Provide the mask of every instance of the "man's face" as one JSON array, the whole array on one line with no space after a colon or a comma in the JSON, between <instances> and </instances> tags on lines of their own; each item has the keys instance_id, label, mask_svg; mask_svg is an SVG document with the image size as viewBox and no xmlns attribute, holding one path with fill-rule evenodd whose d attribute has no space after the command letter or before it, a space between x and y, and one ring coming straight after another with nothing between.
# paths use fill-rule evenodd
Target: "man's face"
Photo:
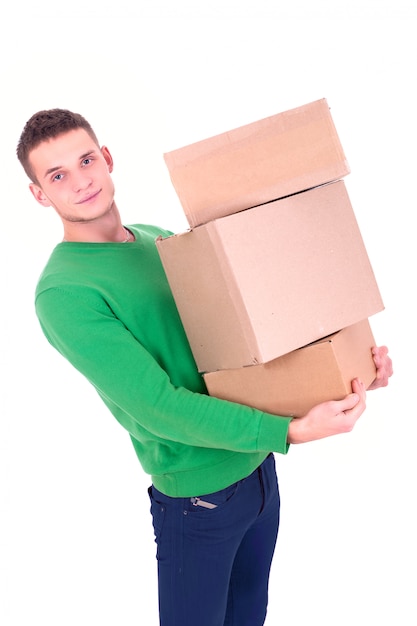
<instances>
[{"instance_id":1,"label":"man's face","mask_svg":"<svg viewBox=\"0 0 417 626\"><path fill-rule=\"evenodd\" d=\"M111 175L113 168L112 158L106 147L100 149L87 132L83 129L77 129L62 134L52 139L43 142L30 153L29 159L38 184L32 183L30 188L36 200L44 206L52 206L64 221L73 222L91 222L108 213L114 205L114 187Z\"/></svg>"}]
</instances>

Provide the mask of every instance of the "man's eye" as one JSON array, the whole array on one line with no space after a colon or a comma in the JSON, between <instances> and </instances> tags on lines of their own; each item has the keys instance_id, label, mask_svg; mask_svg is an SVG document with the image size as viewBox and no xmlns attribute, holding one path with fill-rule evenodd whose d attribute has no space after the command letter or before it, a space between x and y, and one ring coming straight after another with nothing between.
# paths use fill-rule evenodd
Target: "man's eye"
<instances>
[{"instance_id":1,"label":"man's eye","mask_svg":"<svg viewBox=\"0 0 417 626\"><path fill-rule=\"evenodd\" d=\"M85 165L89 165L92 161L92 159L90 158L85 158L87 159L83 159L82 164Z\"/></svg>"},{"instance_id":2,"label":"man's eye","mask_svg":"<svg viewBox=\"0 0 417 626\"><path fill-rule=\"evenodd\" d=\"M54 181L57 181L62 180L63 176L62 174L56 174L53 178Z\"/></svg>"}]
</instances>

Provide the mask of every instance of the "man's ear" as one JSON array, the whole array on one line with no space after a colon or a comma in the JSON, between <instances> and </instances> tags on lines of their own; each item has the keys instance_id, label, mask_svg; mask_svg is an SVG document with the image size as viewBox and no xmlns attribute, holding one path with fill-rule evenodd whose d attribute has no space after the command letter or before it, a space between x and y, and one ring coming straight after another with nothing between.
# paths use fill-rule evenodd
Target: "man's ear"
<instances>
[{"instance_id":1,"label":"man's ear","mask_svg":"<svg viewBox=\"0 0 417 626\"><path fill-rule=\"evenodd\" d=\"M34 183L30 183L29 188L34 197L38 203L45 207L50 207L51 205L50 201L49 200L42 190L38 185Z\"/></svg>"},{"instance_id":2,"label":"man's ear","mask_svg":"<svg viewBox=\"0 0 417 626\"><path fill-rule=\"evenodd\" d=\"M109 172L112 173L113 169L113 159L108 148L106 146L102 146L101 149L102 154L108 166Z\"/></svg>"}]
</instances>

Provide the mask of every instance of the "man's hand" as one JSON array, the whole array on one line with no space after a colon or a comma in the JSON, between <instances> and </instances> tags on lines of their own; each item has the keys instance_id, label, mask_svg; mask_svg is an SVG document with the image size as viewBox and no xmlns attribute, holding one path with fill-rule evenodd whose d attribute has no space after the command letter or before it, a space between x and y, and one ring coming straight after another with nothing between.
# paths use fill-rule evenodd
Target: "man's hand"
<instances>
[{"instance_id":1,"label":"man's hand","mask_svg":"<svg viewBox=\"0 0 417 626\"><path fill-rule=\"evenodd\" d=\"M385 345L380 347L374 347L372 350L372 354L376 368L376 377L375 379L368 388L368 390L371 390L387 386L389 378L393 373L393 367L391 358L388 355L388 349Z\"/></svg>"},{"instance_id":2,"label":"man's hand","mask_svg":"<svg viewBox=\"0 0 417 626\"><path fill-rule=\"evenodd\" d=\"M317 405L310 410L305 416L293 419L289 426L287 442L292 444L309 442L338 434L350 432L366 408L366 391L363 383L357 379L352 380L352 394L348 394L345 398L339 401L328 401Z\"/></svg>"},{"instance_id":3,"label":"man's hand","mask_svg":"<svg viewBox=\"0 0 417 626\"><path fill-rule=\"evenodd\" d=\"M343 400L325 402L315 406L304 416L293 420L289 425L288 438L288 444L302 443L321 439L332 435L350 432L366 408L366 391L362 382L355 378L352 382L352 394L347 395ZM389 379L393 373L393 365L386 346L372 348L372 354L376 368L376 377L367 390L372 390L387 386Z\"/></svg>"}]
</instances>

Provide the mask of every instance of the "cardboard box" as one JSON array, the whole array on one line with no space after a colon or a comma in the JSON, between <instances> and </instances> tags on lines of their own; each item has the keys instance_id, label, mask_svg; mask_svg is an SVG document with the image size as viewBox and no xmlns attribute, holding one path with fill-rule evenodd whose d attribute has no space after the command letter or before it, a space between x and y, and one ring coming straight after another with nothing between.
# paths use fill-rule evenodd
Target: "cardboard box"
<instances>
[{"instance_id":1,"label":"cardboard box","mask_svg":"<svg viewBox=\"0 0 417 626\"><path fill-rule=\"evenodd\" d=\"M384 307L357 223L343 181L338 181L271 203L219 219L184 233L157 240L157 247L199 370L205 372L264 363L381 311Z\"/></svg>"},{"instance_id":2,"label":"cardboard box","mask_svg":"<svg viewBox=\"0 0 417 626\"><path fill-rule=\"evenodd\" d=\"M350 171L325 98L261 120L167 153L164 157L173 184L191 228L221 217L330 182L343 177Z\"/></svg>"},{"instance_id":3,"label":"cardboard box","mask_svg":"<svg viewBox=\"0 0 417 626\"><path fill-rule=\"evenodd\" d=\"M304 415L316 404L329 400L340 400L352 391L350 382L358 376L364 383L367 388L375 378L376 372L371 350L375 343L368 320L364 320L332 335L267 363L238 369L219 371L205 374L204 378L210 395L251 406L273 414L298 417Z\"/></svg>"}]
</instances>

